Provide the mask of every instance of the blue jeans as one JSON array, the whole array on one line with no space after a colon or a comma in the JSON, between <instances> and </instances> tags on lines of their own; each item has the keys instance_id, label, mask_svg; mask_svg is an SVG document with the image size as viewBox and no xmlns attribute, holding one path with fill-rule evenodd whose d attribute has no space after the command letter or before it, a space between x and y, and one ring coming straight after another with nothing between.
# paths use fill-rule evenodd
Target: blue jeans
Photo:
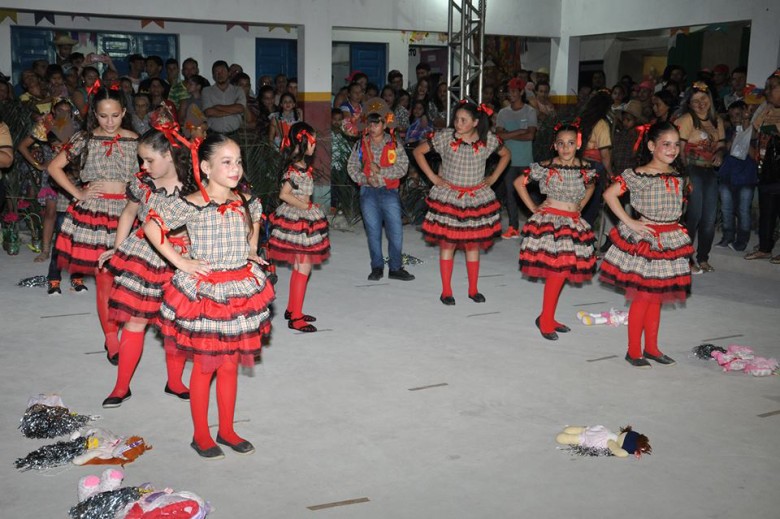
<instances>
[{"instance_id":1,"label":"blue jeans","mask_svg":"<svg viewBox=\"0 0 780 519\"><path fill-rule=\"evenodd\" d=\"M384 268L384 258L382 252L382 229L384 225L388 243L389 267L391 271L402 269L401 250L402 252L403 233L400 197L397 189L377 188L366 186L360 186L360 205L367 236L372 269Z\"/></svg>"},{"instance_id":2,"label":"blue jeans","mask_svg":"<svg viewBox=\"0 0 780 519\"><path fill-rule=\"evenodd\" d=\"M718 178L712 168L706 168L690 165L688 169L692 188L689 198L686 221L687 231L693 243L698 238L696 261L700 263L708 261L714 238L718 203Z\"/></svg>"},{"instance_id":3,"label":"blue jeans","mask_svg":"<svg viewBox=\"0 0 780 519\"><path fill-rule=\"evenodd\" d=\"M719 187L722 218L723 240L730 243L736 239L737 242L746 244L749 240L751 228L751 209L755 188L755 186L733 186L723 181Z\"/></svg>"}]
</instances>

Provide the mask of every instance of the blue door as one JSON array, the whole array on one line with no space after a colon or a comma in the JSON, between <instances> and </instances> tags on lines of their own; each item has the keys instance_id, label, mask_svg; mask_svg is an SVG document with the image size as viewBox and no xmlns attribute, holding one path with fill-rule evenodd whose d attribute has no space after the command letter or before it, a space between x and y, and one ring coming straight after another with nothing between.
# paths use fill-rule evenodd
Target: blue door
<instances>
[{"instance_id":1,"label":"blue door","mask_svg":"<svg viewBox=\"0 0 780 519\"><path fill-rule=\"evenodd\" d=\"M55 62L56 51L53 45L54 31L48 30L11 26L12 80L14 85L18 84L21 78L21 72L29 69L34 61L41 59L51 63Z\"/></svg>"},{"instance_id":2,"label":"blue door","mask_svg":"<svg viewBox=\"0 0 780 519\"><path fill-rule=\"evenodd\" d=\"M350 43L350 53L351 71L360 71L364 73L368 76L370 82L375 84L381 89L384 85L386 81L387 69L387 45L380 43Z\"/></svg>"},{"instance_id":3,"label":"blue door","mask_svg":"<svg viewBox=\"0 0 780 519\"><path fill-rule=\"evenodd\" d=\"M297 40L285 39L278 39L256 38L256 73L258 78L263 75L269 75L273 77L279 74L283 74L289 77L297 77ZM254 78L252 82L254 84L257 78Z\"/></svg>"}]
</instances>

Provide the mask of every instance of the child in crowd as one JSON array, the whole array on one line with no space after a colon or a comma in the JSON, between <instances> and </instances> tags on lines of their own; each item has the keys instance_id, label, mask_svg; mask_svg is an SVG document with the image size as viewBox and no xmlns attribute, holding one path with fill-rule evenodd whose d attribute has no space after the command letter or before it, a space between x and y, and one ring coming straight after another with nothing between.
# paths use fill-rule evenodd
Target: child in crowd
<instances>
[{"instance_id":1,"label":"child in crowd","mask_svg":"<svg viewBox=\"0 0 780 519\"><path fill-rule=\"evenodd\" d=\"M181 196L191 193L195 187L189 171L189 151L177 139L178 128L171 123L157 120L155 126L166 131L151 130L141 137L138 146L138 154L142 162L142 170L127 189L128 202L119 220L114 247L100 255L100 265L107 261L107 268L115 275L109 302L109 319L122 325L119 351L120 355L115 386L103 403L104 408L118 407L131 396L130 383L143 351L144 337L147 325L158 320L164 287L173 276L173 269L146 240L142 231L132 232L136 220L143 222L156 212L162 212L162 206ZM186 356L170 349L166 354L168 377L164 392L184 400L190 399L188 392L181 379ZM165 237L183 254L187 248L187 238L184 232L172 233ZM157 118L158 111L154 113L153 120Z\"/></svg>"},{"instance_id":2,"label":"child in crowd","mask_svg":"<svg viewBox=\"0 0 780 519\"><path fill-rule=\"evenodd\" d=\"M100 87L90 98L86 131L76 133L51 162L48 170L51 178L73 197L74 201L69 208L56 242L59 255L57 264L71 273L94 275L96 279L97 312L104 333L107 356L114 366L118 363L119 340L117 324L110 321L108 315L108 300L113 280L113 274L97 267L100 254L113 246L119 218L126 204L126 187L138 169L137 146L137 134L127 129L126 110L121 92ZM72 182L65 171L68 163L79 161L80 180L87 185L79 188Z\"/></svg>"},{"instance_id":3,"label":"child in crowd","mask_svg":"<svg viewBox=\"0 0 780 519\"><path fill-rule=\"evenodd\" d=\"M304 332L314 332L318 330L310 323L317 320L312 316L303 314L302 309L308 282L313 265L322 263L330 256L330 244L328 236L328 222L319 206L312 201L314 187L312 162L316 143L313 127L303 122L293 124L285 141L290 143L282 151L283 170L281 191L279 195L281 202L271 217L272 229L268 245L268 258L273 261L290 263L293 268L290 281L290 291L288 303L284 316L288 321L289 328Z\"/></svg>"},{"instance_id":4,"label":"child in crowd","mask_svg":"<svg viewBox=\"0 0 780 519\"><path fill-rule=\"evenodd\" d=\"M177 270L165 290L160 314L161 328L167 351L182 350L193 358L189 392L194 431L191 447L205 459L219 459L225 455L210 434L208 420L210 384L216 372L219 425L216 441L241 454L252 454L254 446L234 431L234 418L237 389L238 364L252 365L261 350L261 337L270 331L270 312L268 307L275 294L260 265L264 263L256 254L263 208L257 198L248 198L235 190L244 173L239 146L223 134L211 134L197 148L197 159L192 166L196 183L200 184L200 171L208 178L207 186L183 198L176 199L161 207L161 212L145 223L143 229L149 241ZM190 241L188 258L180 255L164 237L164 229L186 226Z\"/></svg>"},{"instance_id":5,"label":"child in crowd","mask_svg":"<svg viewBox=\"0 0 780 519\"><path fill-rule=\"evenodd\" d=\"M278 111L271 114L269 118L271 122L269 130L269 140L279 149L283 148L282 141L289 133L290 127L298 121L302 121L303 117L302 113L298 107L294 96L289 93L283 93L280 98Z\"/></svg>"},{"instance_id":6,"label":"child in crowd","mask_svg":"<svg viewBox=\"0 0 780 519\"><path fill-rule=\"evenodd\" d=\"M413 154L420 169L433 184L428 198L429 210L424 220L422 229L426 240L439 245L442 286L440 301L447 306L455 304L451 286L455 249L465 249L469 285L468 295L474 302L483 303L486 299L478 290L479 264L480 249L488 249L501 231L500 206L491 187L496 182L510 162L510 153L488 129L490 114L486 108L464 100L456 108L453 121L453 128L438 131L416 147ZM434 173L424 155L433 148L443 157L439 174ZM498 152L500 159L494 171L486 178L486 161L494 151Z\"/></svg>"},{"instance_id":7,"label":"child in crowd","mask_svg":"<svg viewBox=\"0 0 780 519\"><path fill-rule=\"evenodd\" d=\"M609 233L613 246L607 251L601 266L600 280L624 291L626 298L631 302L628 319L628 351L625 358L633 366L641 368L652 367L647 358L663 365L674 365L675 361L660 351L658 343L661 303L684 302L691 287L691 272L687 259L693 252L691 241L680 221L686 184L677 161L680 151L680 134L671 123L661 121L648 129L640 160L643 166L625 170L604 193L604 200L621 222ZM627 189L631 194L631 205L641 216L637 219L631 218L618 199ZM641 339L644 332L645 341L643 354Z\"/></svg>"},{"instance_id":8,"label":"child in crowd","mask_svg":"<svg viewBox=\"0 0 780 519\"><path fill-rule=\"evenodd\" d=\"M564 333L571 331L569 327L555 320L555 312L559 296L566 281L579 284L592 279L596 263L594 246L595 238L590 226L579 214L593 194L597 177L596 172L589 164L578 157L581 136L579 126L560 123L554 129L554 143L555 157L542 163L532 163L530 168L514 182L515 187L522 200L533 214L520 232L520 271L529 278L545 278L544 298L541 315L536 319L536 325L545 339L558 340L557 332ZM526 187L529 181L538 182L541 192L548 196L542 204L535 204Z\"/></svg>"}]
</instances>

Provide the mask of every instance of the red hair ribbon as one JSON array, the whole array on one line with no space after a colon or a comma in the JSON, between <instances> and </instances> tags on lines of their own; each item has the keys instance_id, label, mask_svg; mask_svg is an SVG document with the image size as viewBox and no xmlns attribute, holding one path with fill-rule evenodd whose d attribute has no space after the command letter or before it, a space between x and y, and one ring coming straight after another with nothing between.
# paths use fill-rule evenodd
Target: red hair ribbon
<instances>
[{"instance_id":1,"label":"red hair ribbon","mask_svg":"<svg viewBox=\"0 0 780 519\"><path fill-rule=\"evenodd\" d=\"M280 152L287 148L287 147L291 146L291 142L288 135L285 135L282 140L280 146Z\"/></svg>"},{"instance_id":2,"label":"red hair ribbon","mask_svg":"<svg viewBox=\"0 0 780 519\"><path fill-rule=\"evenodd\" d=\"M492 109L488 106L483 103L484 104L480 104L477 108L477 110L484 113L489 117L491 117L494 113Z\"/></svg>"},{"instance_id":3,"label":"red hair ribbon","mask_svg":"<svg viewBox=\"0 0 780 519\"><path fill-rule=\"evenodd\" d=\"M86 89L88 96L92 96L93 95L99 90L102 85L101 84L100 79L96 79L92 86L86 88Z\"/></svg>"},{"instance_id":4,"label":"red hair ribbon","mask_svg":"<svg viewBox=\"0 0 780 519\"><path fill-rule=\"evenodd\" d=\"M464 99L459 100L459 105L464 105L468 103L469 101L469 100L464 98Z\"/></svg>"},{"instance_id":5,"label":"red hair ribbon","mask_svg":"<svg viewBox=\"0 0 780 519\"><path fill-rule=\"evenodd\" d=\"M649 123L644 125L640 125L636 127L638 135L633 147L633 151L635 154L639 152L640 147L645 134L651 126Z\"/></svg>"},{"instance_id":6,"label":"red hair ribbon","mask_svg":"<svg viewBox=\"0 0 780 519\"><path fill-rule=\"evenodd\" d=\"M243 217L242 204L242 200L234 200L228 203L220 205L218 209L218 212L223 215L228 211L233 211L238 213Z\"/></svg>"},{"instance_id":7,"label":"red hair ribbon","mask_svg":"<svg viewBox=\"0 0 780 519\"><path fill-rule=\"evenodd\" d=\"M302 129L296 136L296 140L302 142L304 137L306 138L310 146L314 146L316 142L316 138L305 129ZM289 144L289 137L288 139L288 146Z\"/></svg>"},{"instance_id":8,"label":"red hair ribbon","mask_svg":"<svg viewBox=\"0 0 780 519\"><path fill-rule=\"evenodd\" d=\"M171 120L161 123L153 124L153 128L163 133L173 148L179 148L181 143L189 147L191 143L183 137L179 132L180 127L175 121Z\"/></svg>"},{"instance_id":9,"label":"red hair ribbon","mask_svg":"<svg viewBox=\"0 0 780 519\"><path fill-rule=\"evenodd\" d=\"M115 144L119 151L122 156L124 156L122 149L118 144L121 137L120 134L116 134L114 138L110 141L103 142L103 146L107 146L108 148L106 152L106 157L111 157Z\"/></svg>"},{"instance_id":10,"label":"red hair ribbon","mask_svg":"<svg viewBox=\"0 0 780 519\"><path fill-rule=\"evenodd\" d=\"M109 89L114 91L118 91L120 90L120 86L118 83L114 83L109 88Z\"/></svg>"},{"instance_id":11,"label":"red hair ribbon","mask_svg":"<svg viewBox=\"0 0 780 519\"><path fill-rule=\"evenodd\" d=\"M201 181L201 175L200 166L198 158L198 150L203 140L200 136L190 141L189 146L191 154L193 170L193 176L205 201L210 203L210 199Z\"/></svg>"}]
</instances>

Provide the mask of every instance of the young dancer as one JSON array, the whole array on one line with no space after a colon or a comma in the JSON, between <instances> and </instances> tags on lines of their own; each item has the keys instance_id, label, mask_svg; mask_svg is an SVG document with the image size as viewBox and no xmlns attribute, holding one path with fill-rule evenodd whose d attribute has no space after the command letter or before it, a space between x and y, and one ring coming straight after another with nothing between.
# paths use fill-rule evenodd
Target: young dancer
<instances>
[{"instance_id":1,"label":"young dancer","mask_svg":"<svg viewBox=\"0 0 780 519\"><path fill-rule=\"evenodd\" d=\"M137 134L129 130L122 92L99 87L90 98L90 107L87 117L87 130L74 135L50 164L48 170L51 177L75 199L69 208L56 241L59 267L74 273L94 275L96 279L97 312L105 337L105 347L110 363L117 365L119 352L118 325L108 319L108 300L113 279L112 273L98 268L98 259L102 253L113 246L119 217L126 204L126 187L138 169L137 148ZM70 180L63 168L78 159L80 167L80 180L88 185L79 188Z\"/></svg>"},{"instance_id":2,"label":"young dancer","mask_svg":"<svg viewBox=\"0 0 780 519\"><path fill-rule=\"evenodd\" d=\"M317 320L313 316L303 314L302 308L312 265L321 263L330 256L330 244L328 236L328 222L322 210L312 200L314 185L311 165L316 144L313 127L303 122L292 125L285 141L290 143L282 151L283 164L282 185L279 197L282 202L271 217L272 229L268 245L268 259L275 261L287 262L293 266L290 282L290 291L288 305L284 315L289 327L304 332L314 332L318 330L310 323Z\"/></svg>"},{"instance_id":3,"label":"young dancer","mask_svg":"<svg viewBox=\"0 0 780 519\"><path fill-rule=\"evenodd\" d=\"M510 162L510 152L500 142L496 136L488 131L491 112L488 108L462 100L456 109L452 129L444 129L430 136L429 140L421 142L415 149L413 154L420 169L433 184L428 199L429 210L425 218L422 229L426 240L440 246L440 266L442 285L441 302L446 305L455 305L451 285L455 249L464 249L469 283L468 297L478 303L485 302L485 296L478 291L479 261L480 249L488 249L501 231L500 206L491 187L497 180ZM432 148L443 157L439 174L434 173L425 156ZM486 177L486 161L494 151L498 152L500 159L494 171Z\"/></svg>"},{"instance_id":4,"label":"young dancer","mask_svg":"<svg viewBox=\"0 0 780 519\"><path fill-rule=\"evenodd\" d=\"M658 342L661 304L685 301L691 285L691 270L687 261L693 251L690 238L679 221L682 211L685 180L680 174L676 160L680 154L680 136L675 126L667 122L659 122L650 127L646 135L647 142L642 151L641 161L644 165L634 169L626 169L604 193L604 199L621 222L609 233L613 246L607 251L601 266L600 280L625 291L626 297L631 303L629 312L627 361L634 367L651 368L647 358L663 365L673 365L676 361L659 351ZM630 218L618 199L626 190L630 191L631 206L640 215L638 219ZM645 342L643 356L641 339L644 332Z\"/></svg>"},{"instance_id":5,"label":"young dancer","mask_svg":"<svg viewBox=\"0 0 780 519\"><path fill-rule=\"evenodd\" d=\"M292 125L303 119L301 110L297 106L296 98L291 93L283 93L280 98L278 111L273 113L269 117L270 121L269 136L271 143L281 150L286 143L283 143L283 139L287 136Z\"/></svg>"},{"instance_id":6,"label":"young dancer","mask_svg":"<svg viewBox=\"0 0 780 519\"><path fill-rule=\"evenodd\" d=\"M532 163L526 174L515 181L515 188L526 206L534 213L522 229L520 248L520 269L528 278L545 278L545 286L542 313L536 320L536 324L545 340L558 340L557 332L565 333L570 331L569 327L555 321L555 312L562 287L566 281L579 284L592 278L595 271L595 237L590 226L579 214L594 193L597 174L589 163L578 158L581 137L579 126L560 123L554 128L554 141L555 157L543 163ZM526 187L529 180L538 182L541 192L548 196L542 204L534 203Z\"/></svg>"},{"instance_id":7,"label":"young dancer","mask_svg":"<svg viewBox=\"0 0 780 519\"><path fill-rule=\"evenodd\" d=\"M144 338L147 324L156 322L162 301L163 289L173 276L173 269L148 243L142 231L135 233L131 232L136 219L143 223L151 211L162 212L161 206L180 196L194 191L188 164L189 150L183 147L174 134L178 129L169 122L165 133L153 129L139 139L138 154L142 161L142 170L128 187L128 203L119 219L114 248L103 253L100 258L101 265L108 260L106 267L115 275L109 301L109 319L122 324L119 350L120 354L116 382L112 391L102 404L104 408L118 407L131 396L130 383L143 351ZM165 353L168 378L164 392L184 400L189 400L189 394L181 379L186 357L182 353L170 350ZM169 233L166 237L181 254L187 250L187 240L185 232Z\"/></svg>"},{"instance_id":8,"label":"young dancer","mask_svg":"<svg viewBox=\"0 0 780 519\"><path fill-rule=\"evenodd\" d=\"M193 357L189 392L194 431L191 447L205 459L220 459L225 455L209 433L208 412L211 380L216 372L219 425L216 441L241 454L254 453L254 446L236 433L233 426L237 388L238 364L252 365L261 348L261 337L270 331L270 314L268 306L274 297L274 290L259 265L264 262L256 255L262 207L258 199L245 197L235 190L243 174L240 149L234 141L221 134L212 134L200 144L192 167L195 179L199 185L201 170L208 180L206 187L163 206L160 214L150 213L152 220L145 223L143 229L149 241L178 270L165 289L160 315L166 350L180 349ZM186 225L190 241L188 258L182 257L164 237L162 226L173 229Z\"/></svg>"}]
</instances>

